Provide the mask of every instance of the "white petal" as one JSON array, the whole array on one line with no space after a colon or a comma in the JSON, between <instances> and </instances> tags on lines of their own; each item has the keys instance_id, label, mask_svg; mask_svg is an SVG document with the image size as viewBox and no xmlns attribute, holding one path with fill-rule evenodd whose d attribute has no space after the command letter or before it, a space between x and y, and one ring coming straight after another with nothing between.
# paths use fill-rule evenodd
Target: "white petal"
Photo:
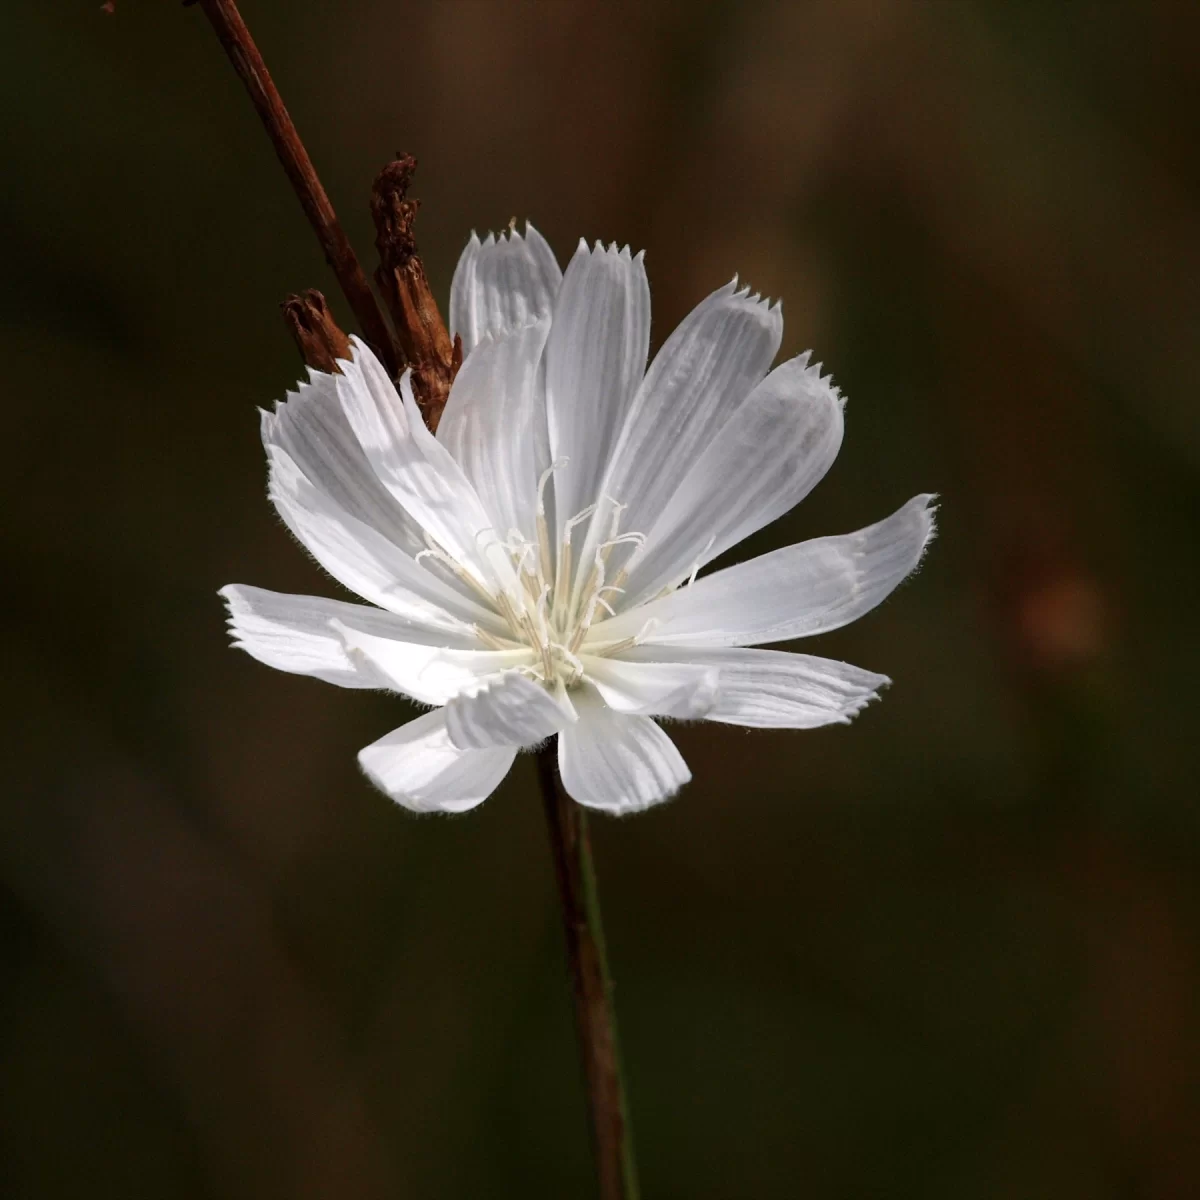
<instances>
[{"instance_id":1,"label":"white petal","mask_svg":"<svg viewBox=\"0 0 1200 1200\"><path fill-rule=\"evenodd\" d=\"M563 275L548 244L528 221L524 238L517 230L505 231L498 240L490 233L483 243L473 234L458 263L451 286L450 313L450 334L461 336L464 356L468 356L486 335L500 336L522 325L550 316Z\"/></svg>"},{"instance_id":2,"label":"white petal","mask_svg":"<svg viewBox=\"0 0 1200 1200\"><path fill-rule=\"evenodd\" d=\"M631 607L688 578L692 572L798 504L821 479L836 457L843 437L842 399L817 366L809 367L807 354L781 365L757 386L699 457L649 529L645 546L630 574L618 607Z\"/></svg>"},{"instance_id":3,"label":"white petal","mask_svg":"<svg viewBox=\"0 0 1200 1200\"><path fill-rule=\"evenodd\" d=\"M592 627L592 638L610 640L641 635L645 644L686 645L705 647L750 645L780 641L826 632L850 623L877 605L915 568L933 534L934 522L930 494L914 498L887 519L850 535L820 538L785 548L717 572L657 600Z\"/></svg>"},{"instance_id":4,"label":"white petal","mask_svg":"<svg viewBox=\"0 0 1200 1200\"><path fill-rule=\"evenodd\" d=\"M363 771L375 785L402 806L418 812L462 812L478 805L498 786L512 765L516 751L510 748L464 751L454 746L449 738L443 713L439 710L419 717L361 750L358 759Z\"/></svg>"},{"instance_id":5,"label":"white petal","mask_svg":"<svg viewBox=\"0 0 1200 1200\"><path fill-rule=\"evenodd\" d=\"M470 692L465 692L449 702L445 708L446 725L452 742L463 749L483 749L500 746L534 746L576 720L574 710L565 696L560 701L543 686L519 672L511 671L486 681Z\"/></svg>"},{"instance_id":6,"label":"white petal","mask_svg":"<svg viewBox=\"0 0 1200 1200\"><path fill-rule=\"evenodd\" d=\"M708 720L750 727L808 729L835 723L846 723L878 696L878 690L891 682L887 677L844 663L819 657L760 649L725 648L704 650L699 648L640 646L623 652L632 662L652 665L667 662L707 667L720 673L714 706L703 716Z\"/></svg>"},{"instance_id":7,"label":"white petal","mask_svg":"<svg viewBox=\"0 0 1200 1200\"><path fill-rule=\"evenodd\" d=\"M767 373L782 339L782 318L779 308L735 288L736 280L703 300L672 333L656 356L633 401L601 491L626 507L621 518L621 530L647 533L697 460ZM712 479L713 488L723 487L724 480Z\"/></svg>"},{"instance_id":8,"label":"white petal","mask_svg":"<svg viewBox=\"0 0 1200 1200\"><path fill-rule=\"evenodd\" d=\"M535 511L539 478L550 462L541 359L550 326L549 317L498 339L485 338L460 368L438 426L437 439L451 453L474 488L502 538L515 528L529 540L536 539Z\"/></svg>"},{"instance_id":9,"label":"white petal","mask_svg":"<svg viewBox=\"0 0 1200 1200\"><path fill-rule=\"evenodd\" d=\"M615 658L587 656L585 652L581 659L587 677L610 708L623 713L693 719L707 716L717 702L719 673L715 667L683 661L625 661Z\"/></svg>"},{"instance_id":10,"label":"white petal","mask_svg":"<svg viewBox=\"0 0 1200 1200\"><path fill-rule=\"evenodd\" d=\"M645 371L650 327L649 289L641 254L632 259L629 250L598 246L590 252L582 240L564 276L554 311L552 327L546 349L546 390L551 457L566 460L553 479L559 545L566 522L599 498L599 488L630 403Z\"/></svg>"},{"instance_id":11,"label":"white petal","mask_svg":"<svg viewBox=\"0 0 1200 1200\"><path fill-rule=\"evenodd\" d=\"M337 395L336 375L310 370L310 380L287 394L286 403L278 404L274 413L262 412L262 436L265 447L277 446L286 452L304 475L342 510L376 530L411 555L425 547L421 530L381 484L347 422Z\"/></svg>"},{"instance_id":12,"label":"white petal","mask_svg":"<svg viewBox=\"0 0 1200 1200\"><path fill-rule=\"evenodd\" d=\"M367 346L354 337L355 362L341 363L342 373L335 378L344 413L378 478L413 520L486 590L515 586L508 557L496 544L500 536L461 467L426 427L414 400L406 372L398 392Z\"/></svg>"},{"instance_id":13,"label":"white petal","mask_svg":"<svg viewBox=\"0 0 1200 1200\"><path fill-rule=\"evenodd\" d=\"M343 625L384 638L401 638L412 641L430 641L466 649L479 644L473 635L431 631L381 609L318 597L283 594L243 585L226 585L219 593L227 602L232 643L265 664L284 671L311 676L348 688L390 688L391 683L363 659L355 661L347 654L342 637L332 628L331 622L338 619Z\"/></svg>"},{"instance_id":14,"label":"white petal","mask_svg":"<svg viewBox=\"0 0 1200 1200\"><path fill-rule=\"evenodd\" d=\"M581 805L620 814L638 811L668 799L692 777L671 738L648 717L614 712L591 690L584 688L576 692L574 702L580 717L577 723L559 734L558 753L561 778L567 793Z\"/></svg>"},{"instance_id":15,"label":"white petal","mask_svg":"<svg viewBox=\"0 0 1200 1200\"><path fill-rule=\"evenodd\" d=\"M285 452L273 446L269 449L270 468L269 495L285 523L325 570L359 596L425 628L463 634L475 623L501 634L506 629L499 617L443 582L375 530L342 511L301 473Z\"/></svg>"},{"instance_id":16,"label":"white petal","mask_svg":"<svg viewBox=\"0 0 1200 1200\"><path fill-rule=\"evenodd\" d=\"M515 667L529 665L534 658L531 650L524 648L509 651L463 650L416 644L373 635L335 620L331 627L341 638L348 654L354 660L361 658L393 688L421 703L441 705L463 692L472 692L488 678Z\"/></svg>"}]
</instances>

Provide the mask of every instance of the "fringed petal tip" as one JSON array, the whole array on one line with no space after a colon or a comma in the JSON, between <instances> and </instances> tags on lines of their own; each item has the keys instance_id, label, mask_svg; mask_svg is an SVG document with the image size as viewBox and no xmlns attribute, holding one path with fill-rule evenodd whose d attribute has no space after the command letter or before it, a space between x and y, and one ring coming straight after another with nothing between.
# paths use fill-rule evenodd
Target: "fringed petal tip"
<instances>
[{"instance_id":1,"label":"fringed petal tip","mask_svg":"<svg viewBox=\"0 0 1200 1200\"><path fill-rule=\"evenodd\" d=\"M822 392L826 393L844 409L846 404L846 398L838 387L834 385L832 373L823 374L823 361L811 363L813 352L810 348L790 361L803 372L800 379L803 389L810 395Z\"/></svg>"},{"instance_id":2,"label":"fringed petal tip","mask_svg":"<svg viewBox=\"0 0 1200 1200\"><path fill-rule=\"evenodd\" d=\"M535 316L549 315L562 277L553 250L531 222L526 221L524 235L512 225L498 235L490 232L482 242L474 233L461 255L452 280L449 315L450 334L461 337L464 357L468 357L485 332L503 333Z\"/></svg>"},{"instance_id":3,"label":"fringed petal tip","mask_svg":"<svg viewBox=\"0 0 1200 1200\"><path fill-rule=\"evenodd\" d=\"M782 301L752 290L751 284L740 284L740 274L735 273L729 282L713 294L713 298L720 297L730 297L746 301L755 306L763 308L774 317L782 319Z\"/></svg>"},{"instance_id":4,"label":"fringed petal tip","mask_svg":"<svg viewBox=\"0 0 1200 1200\"><path fill-rule=\"evenodd\" d=\"M603 257L615 259L627 264L634 263L644 264L645 250L640 250L634 255L629 244L621 245L614 241L605 245L602 240L598 239L589 247L587 240L581 236L576 248L576 255L581 253L597 257Z\"/></svg>"},{"instance_id":5,"label":"fringed petal tip","mask_svg":"<svg viewBox=\"0 0 1200 1200\"><path fill-rule=\"evenodd\" d=\"M540 234L528 218L524 221L524 233L517 227L518 223L515 217L500 232L488 231L481 241L476 231L472 230L468 244L471 249L490 248L508 243L522 243L533 238L540 238Z\"/></svg>"},{"instance_id":6,"label":"fringed petal tip","mask_svg":"<svg viewBox=\"0 0 1200 1200\"><path fill-rule=\"evenodd\" d=\"M882 700L881 689L890 686L892 681L888 679L884 684L879 685L879 690L870 691L863 695L846 702L843 711L841 718L833 723L843 725L850 725L865 709Z\"/></svg>"},{"instance_id":7,"label":"fringed petal tip","mask_svg":"<svg viewBox=\"0 0 1200 1200\"><path fill-rule=\"evenodd\" d=\"M925 525L925 534L920 556L913 569L920 566L929 547L938 534L938 518L941 506L939 493L926 493L913 498L906 507L910 508Z\"/></svg>"}]
</instances>

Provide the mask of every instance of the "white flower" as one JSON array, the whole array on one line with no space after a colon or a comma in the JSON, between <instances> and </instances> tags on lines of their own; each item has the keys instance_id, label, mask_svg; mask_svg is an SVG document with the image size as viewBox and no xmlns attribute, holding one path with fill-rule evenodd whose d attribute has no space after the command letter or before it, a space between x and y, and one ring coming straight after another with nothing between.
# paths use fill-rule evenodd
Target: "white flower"
<instances>
[{"instance_id":1,"label":"white flower","mask_svg":"<svg viewBox=\"0 0 1200 1200\"><path fill-rule=\"evenodd\" d=\"M466 354L435 437L423 425L406 376L398 391L364 343L334 376L317 372L261 420L273 502L286 524L325 569L368 604L279 594L240 585L224 587L235 644L268 665L345 686L390 689L435 708L360 751L359 760L368 777L397 802L417 811L464 811L482 802L505 776L517 753L556 734L563 785L579 803L619 814L642 809L668 798L691 777L678 751L653 717L699 719L753 727L808 728L850 720L888 679L841 662L751 647L835 630L875 607L915 568L933 532L932 496L918 496L876 526L788 547L696 579L705 564L796 505L826 473L842 443L844 402L807 354L769 370L782 338L781 310L731 283L697 305L646 368L651 307L642 256L581 242L564 276L541 235L528 231L468 243L452 281L451 322Z\"/></svg>"}]
</instances>

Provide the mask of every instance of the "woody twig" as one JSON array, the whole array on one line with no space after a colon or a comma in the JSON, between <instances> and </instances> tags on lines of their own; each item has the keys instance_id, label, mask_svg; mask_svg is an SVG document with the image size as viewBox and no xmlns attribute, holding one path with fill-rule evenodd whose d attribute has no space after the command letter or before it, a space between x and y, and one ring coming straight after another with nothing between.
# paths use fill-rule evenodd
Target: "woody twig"
<instances>
[{"instance_id":1,"label":"woody twig","mask_svg":"<svg viewBox=\"0 0 1200 1200\"><path fill-rule=\"evenodd\" d=\"M376 228L376 245L381 262L374 275L393 319L402 354L402 366L411 367L414 396L430 429L435 430L462 358L461 339L451 340L431 291L422 261L418 255L413 226L420 202L408 198L408 190L417 162L410 155L399 155L380 172L372 188L371 209Z\"/></svg>"},{"instance_id":2,"label":"woody twig","mask_svg":"<svg viewBox=\"0 0 1200 1200\"><path fill-rule=\"evenodd\" d=\"M365 338L391 372L396 372L401 362L395 335L389 327L374 294L259 51L233 0L199 0L199 4L215 31L238 76L242 80L294 190Z\"/></svg>"}]
</instances>

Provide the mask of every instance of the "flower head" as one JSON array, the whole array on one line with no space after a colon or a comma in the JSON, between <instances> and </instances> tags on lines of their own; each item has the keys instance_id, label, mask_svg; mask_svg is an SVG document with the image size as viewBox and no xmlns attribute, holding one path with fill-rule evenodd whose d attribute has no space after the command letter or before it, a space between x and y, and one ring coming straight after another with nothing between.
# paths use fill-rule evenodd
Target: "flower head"
<instances>
[{"instance_id":1,"label":"flower head","mask_svg":"<svg viewBox=\"0 0 1200 1200\"><path fill-rule=\"evenodd\" d=\"M557 734L562 782L578 803L612 812L630 812L665 800L691 777L678 751L654 718L695 718L753 727L806 728L850 720L889 680L841 662L753 647L833 630L874 608L915 568L933 532L932 496L917 496L884 521L855 533L801 543L698 578L707 563L798 503L823 476L841 447L843 400L807 354L770 369L782 336L781 310L731 283L699 303L647 366L651 304L641 255L581 242L564 275L544 239L530 227L468 244L453 279L450 321L465 354L435 436L423 425L406 375L398 388L359 340L336 374L316 372L262 419L272 500L287 526L327 571L368 604L286 595L234 584L223 589L235 643L266 664L346 686L390 689L435 708L360 751L362 769L385 793L414 810L462 811L480 803L501 782L517 752Z\"/></svg>"}]
</instances>

